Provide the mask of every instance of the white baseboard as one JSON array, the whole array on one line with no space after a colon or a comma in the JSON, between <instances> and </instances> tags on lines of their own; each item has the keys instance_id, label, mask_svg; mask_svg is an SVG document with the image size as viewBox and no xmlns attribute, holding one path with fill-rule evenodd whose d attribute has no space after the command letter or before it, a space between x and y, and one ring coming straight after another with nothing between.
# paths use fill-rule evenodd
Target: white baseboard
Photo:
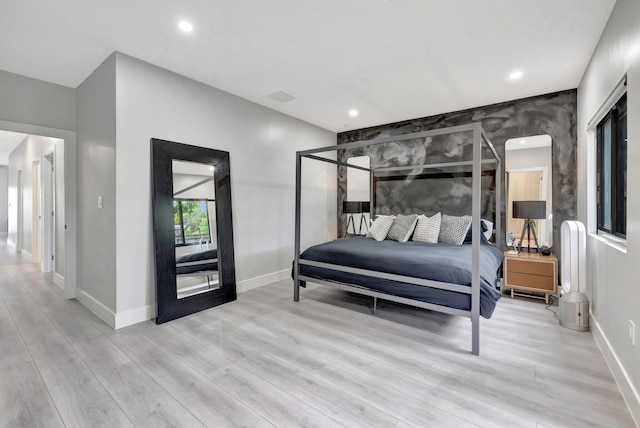
<instances>
[{"instance_id":1,"label":"white baseboard","mask_svg":"<svg viewBox=\"0 0 640 428\"><path fill-rule=\"evenodd\" d=\"M640 395L628 375L596 319L591 312L591 330L596 342L608 365L620 390L634 420L636 425L640 427Z\"/></svg>"},{"instance_id":2,"label":"white baseboard","mask_svg":"<svg viewBox=\"0 0 640 428\"><path fill-rule=\"evenodd\" d=\"M23 257L26 256L32 259L33 259L33 255L29 252L27 250L23 249L21 253Z\"/></svg>"},{"instance_id":3,"label":"white baseboard","mask_svg":"<svg viewBox=\"0 0 640 428\"><path fill-rule=\"evenodd\" d=\"M242 293L271 283L284 280L290 277L291 273L291 269L284 269L286 270L279 271L238 282L236 285L236 289L238 293Z\"/></svg>"},{"instance_id":4,"label":"white baseboard","mask_svg":"<svg viewBox=\"0 0 640 428\"><path fill-rule=\"evenodd\" d=\"M65 282L64 277L59 274L55 272L54 271L53 277L54 283L64 290L65 288Z\"/></svg>"},{"instance_id":5,"label":"white baseboard","mask_svg":"<svg viewBox=\"0 0 640 428\"><path fill-rule=\"evenodd\" d=\"M115 329L118 329L149 320L156 317L156 309L155 305L153 306L149 305L147 306L141 307L130 310L124 311L116 314L115 319Z\"/></svg>"},{"instance_id":6,"label":"white baseboard","mask_svg":"<svg viewBox=\"0 0 640 428\"><path fill-rule=\"evenodd\" d=\"M97 316L113 328L118 329L156 318L156 305L149 305L122 312L115 313L82 290L76 289L76 298ZM244 292L275 282L283 280L288 278L290 274L290 269L284 270L238 282L236 286L238 293Z\"/></svg>"},{"instance_id":7,"label":"white baseboard","mask_svg":"<svg viewBox=\"0 0 640 428\"><path fill-rule=\"evenodd\" d=\"M112 328L115 328L116 322L116 317L114 312L90 295L84 291L80 289L76 289L76 294L75 298L80 302L99 318Z\"/></svg>"},{"instance_id":8,"label":"white baseboard","mask_svg":"<svg viewBox=\"0 0 640 428\"><path fill-rule=\"evenodd\" d=\"M9 239L7 239L7 246L8 246L14 249L15 251L16 247L16 243L15 243Z\"/></svg>"}]
</instances>

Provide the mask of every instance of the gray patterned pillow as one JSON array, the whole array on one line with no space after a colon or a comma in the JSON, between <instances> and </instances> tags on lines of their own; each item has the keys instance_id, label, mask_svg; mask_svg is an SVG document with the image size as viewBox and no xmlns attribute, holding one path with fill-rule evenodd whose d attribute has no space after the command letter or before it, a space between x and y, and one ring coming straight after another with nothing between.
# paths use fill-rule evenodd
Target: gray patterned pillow
<instances>
[{"instance_id":1,"label":"gray patterned pillow","mask_svg":"<svg viewBox=\"0 0 640 428\"><path fill-rule=\"evenodd\" d=\"M430 217L427 217L421 214L418 218L413 237L413 241L432 243L437 243L441 227L441 219L442 217L440 212Z\"/></svg>"},{"instance_id":2,"label":"gray patterned pillow","mask_svg":"<svg viewBox=\"0 0 640 428\"><path fill-rule=\"evenodd\" d=\"M400 242L407 242L411 236L415 228L418 217L415 213L410 215L397 215L394 219L391 227L387 235L387 239L394 240Z\"/></svg>"},{"instance_id":3,"label":"gray patterned pillow","mask_svg":"<svg viewBox=\"0 0 640 428\"><path fill-rule=\"evenodd\" d=\"M442 215L441 224L438 240L438 242L453 245L462 245L468 230L471 225L472 220L472 216L454 216Z\"/></svg>"},{"instance_id":4,"label":"gray patterned pillow","mask_svg":"<svg viewBox=\"0 0 640 428\"><path fill-rule=\"evenodd\" d=\"M393 223L393 216L378 215L373 222L366 236L369 237L373 237L377 241L382 241L386 238L387 234Z\"/></svg>"}]
</instances>

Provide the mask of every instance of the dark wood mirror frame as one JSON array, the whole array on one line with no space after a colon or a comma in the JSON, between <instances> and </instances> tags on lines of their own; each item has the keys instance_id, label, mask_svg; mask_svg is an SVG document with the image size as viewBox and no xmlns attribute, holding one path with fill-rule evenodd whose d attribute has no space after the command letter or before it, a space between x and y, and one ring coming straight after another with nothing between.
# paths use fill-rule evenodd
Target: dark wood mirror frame
<instances>
[{"instance_id":1,"label":"dark wood mirror frame","mask_svg":"<svg viewBox=\"0 0 640 428\"><path fill-rule=\"evenodd\" d=\"M156 285L157 311L156 323L159 324L237 299L234 257L230 172L229 152L152 138L151 143L152 199L152 209L156 271L155 275ZM218 254L220 268L220 289L214 290L179 299L177 295L175 241L173 210L173 183L172 160L190 161L215 166L214 178L216 201L216 219Z\"/></svg>"}]
</instances>

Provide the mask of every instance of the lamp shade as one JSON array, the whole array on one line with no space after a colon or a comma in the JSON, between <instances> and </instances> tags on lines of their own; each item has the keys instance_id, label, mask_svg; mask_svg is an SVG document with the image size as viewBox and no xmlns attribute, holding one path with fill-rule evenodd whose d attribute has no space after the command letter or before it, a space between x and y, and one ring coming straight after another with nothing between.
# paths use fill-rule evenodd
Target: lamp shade
<instances>
[{"instance_id":1,"label":"lamp shade","mask_svg":"<svg viewBox=\"0 0 640 428\"><path fill-rule=\"evenodd\" d=\"M361 213L362 211L362 203L358 201L344 201L343 204L343 212L347 214Z\"/></svg>"},{"instance_id":2,"label":"lamp shade","mask_svg":"<svg viewBox=\"0 0 640 428\"><path fill-rule=\"evenodd\" d=\"M513 218L528 219L542 219L546 218L546 201L514 201L512 214Z\"/></svg>"},{"instance_id":3,"label":"lamp shade","mask_svg":"<svg viewBox=\"0 0 640 428\"><path fill-rule=\"evenodd\" d=\"M370 201L343 201L343 213L348 214L357 214L370 211Z\"/></svg>"}]
</instances>

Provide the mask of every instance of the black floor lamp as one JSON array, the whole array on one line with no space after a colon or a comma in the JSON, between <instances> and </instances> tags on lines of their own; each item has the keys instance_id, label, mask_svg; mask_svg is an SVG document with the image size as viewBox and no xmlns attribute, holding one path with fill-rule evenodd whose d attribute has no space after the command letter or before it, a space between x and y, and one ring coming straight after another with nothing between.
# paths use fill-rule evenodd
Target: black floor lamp
<instances>
[{"instance_id":1,"label":"black floor lamp","mask_svg":"<svg viewBox=\"0 0 640 428\"><path fill-rule=\"evenodd\" d=\"M539 252L539 246L536 233L534 219L546 219L546 201L513 201L513 218L525 219L524 225L523 227L518 250L522 251L522 243L526 231L527 235L527 249L530 253L530 238L532 233L533 235L536 246L536 251Z\"/></svg>"},{"instance_id":2,"label":"black floor lamp","mask_svg":"<svg viewBox=\"0 0 640 428\"><path fill-rule=\"evenodd\" d=\"M345 232L345 236L348 235L349 224L353 225L354 234L356 234L355 223L353 218L353 214L362 214L357 234L361 234L363 225L364 223L365 230L368 231L368 225L365 218L365 213L368 213L370 210L370 201L343 201L343 213L348 214L348 218L347 225Z\"/></svg>"}]
</instances>

